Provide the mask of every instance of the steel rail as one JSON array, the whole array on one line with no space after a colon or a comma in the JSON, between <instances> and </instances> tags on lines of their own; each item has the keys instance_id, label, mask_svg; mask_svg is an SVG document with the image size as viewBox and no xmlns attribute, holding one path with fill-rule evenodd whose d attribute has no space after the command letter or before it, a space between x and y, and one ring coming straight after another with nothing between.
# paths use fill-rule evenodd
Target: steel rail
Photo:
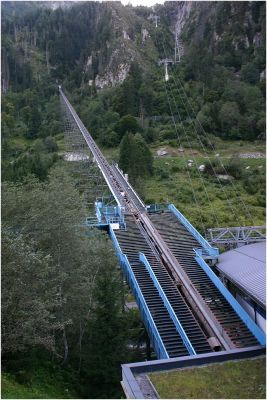
<instances>
[{"instance_id":1,"label":"steel rail","mask_svg":"<svg viewBox=\"0 0 267 400\"><path fill-rule=\"evenodd\" d=\"M136 222L145 232L148 240L152 246L155 252L172 273L177 284L182 285L183 289L188 297L187 301L192 304L199 317L205 324L207 329L212 330L223 347L227 350L234 347L233 343L229 339L225 334L221 326L214 318L210 310L194 287L178 261L174 256L166 243L148 216L147 210L140 206L139 198L135 195L134 189L131 193L131 187L122 174L118 175L118 171L112 169L89 133L64 94L60 86L59 91L68 109L75 121L95 159L115 199L120 207L126 207L128 211L132 214Z\"/></svg>"},{"instance_id":2,"label":"steel rail","mask_svg":"<svg viewBox=\"0 0 267 400\"><path fill-rule=\"evenodd\" d=\"M171 318L175 325L177 332L179 332L184 344L188 351L190 355L195 355L197 354L189 339L178 318L164 291L151 266L147 258L144 253L139 253L139 257L140 261L144 264L154 284L158 291L160 296L164 303L164 304L168 311Z\"/></svg>"},{"instance_id":3,"label":"steel rail","mask_svg":"<svg viewBox=\"0 0 267 400\"><path fill-rule=\"evenodd\" d=\"M118 205L123 208L124 202L123 198L121 194L121 189L117 182L109 165L102 153L95 143L92 137L80 119L77 114L60 87L59 86L59 91L69 111L77 125L94 157L97 164L100 170L103 175L106 182Z\"/></svg>"},{"instance_id":4,"label":"steel rail","mask_svg":"<svg viewBox=\"0 0 267 400\"><path fill-rule=\"evenodd\" d=\"M89 148L92 152L99 167L111 191L120 207L126 206L135 219L137 224L142 227L146 233L147 237L155 251L172 272L173 276L177 283L183 286L194 305L195 310L199 310L202 315L202 319L204 318L206 324L214 333L217 338L225 349L231 349L232 345L223 335L221 327L215 319L201 297L197 292L182 268L180 264L176 259L148 216L146 209L141 212L127 186L131 187L127 181L123 186L120 181L125 179L121 173L119 180L116 175L89 133L59 86L59 91L64 101L82 134ZM120 195L123 191L125 196Z\"/></svg>"}]
</instances>

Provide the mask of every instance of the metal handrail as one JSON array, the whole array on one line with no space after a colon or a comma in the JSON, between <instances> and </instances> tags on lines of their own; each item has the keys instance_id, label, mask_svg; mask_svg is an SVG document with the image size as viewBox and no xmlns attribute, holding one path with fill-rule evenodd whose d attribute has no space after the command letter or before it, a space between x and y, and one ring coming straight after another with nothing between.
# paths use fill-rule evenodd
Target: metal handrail
<instances>
[{"instance_id":1,"label":"metal handrail","mask_svg":"<svg viewBox=\"0 0 267 400\"><path fill-rule=\"evenodd\" d=\"M133 288L134 293L136 297L137 302L139 302L140 308L142 307L144 311L153 337L155 342L155 347L157 346L158 353L160 358L166 359L170 358L165 347L151 314L138 283L131 267L128 259L126 255L122 251L118 241L114 232L110 225L110 235L115 247L121 266L124 267L126 273L130 278L131 285Z\"/></svg>"},{"instance_id":2,"label":"metal handrail","mask_svg":"<svg viewBox=\"0 0 267 400\"><path fill-rule=\"evenodd\" d=\"M200 252L196 249L193 249L196 255L195 259L199 265L204 271L208 276L220 292L232 307L248 328L257 339L262 346L266 345L266 338L265 334L256 324L247 313L241 306L212 270L206 263L201 256Z\"/></svg>"},{"instance_id":3,"label":"metal handrail","mask_svg":"<svg viewBox=\"0 0 267 400\"><path fill-rule=\"evenodd\" d=\"M181 337L182 340L190 355L196 355L196 352L193 347L188 337L181 324L174 311L159 282L150 264L145 255L145 254L140 252L139 255L139 259L145 266L152 280L158 291L160 296L163 301L166 308L175 326L177 331Z\"/></svg>"},{"instance_id":4,"label":"metal handrail","mask_svg":"<svg viewBox=\"0 0 267 400\"><path fill-rule=\"evenodd\" d=\"M151 329L153 335L159 350L159 358L170 358L162 340L149 309L143 295L135 276L132 270L129 262L127 256L123 253L124 262L127 267L127 270L132 280L133 285L134 289L136 292L137 296L137 300L144 309L146 317L150 325Z\"/></svg>"},{"instance_id":5,"label":"metal handrail","mask_svg":"<svg viewBox=\"0 0 267 400\"><path fill-rule=\"evenodd\" d=\"M210 245L210 244L193 226L180 211L176 209L176 207L172 204L168 204L168 208L179 220L192 235L208 253L211 257L217 258L219 255L219 249Z\"/></svg>"}]
</instances>

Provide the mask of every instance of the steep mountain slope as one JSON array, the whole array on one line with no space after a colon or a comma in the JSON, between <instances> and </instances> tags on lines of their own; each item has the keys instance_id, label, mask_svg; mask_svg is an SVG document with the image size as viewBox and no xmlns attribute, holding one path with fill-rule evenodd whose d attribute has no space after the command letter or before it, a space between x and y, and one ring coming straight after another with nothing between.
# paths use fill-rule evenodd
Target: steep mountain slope
<instances>
[{"instance_id":1,"label":"steep mountain slope","mask_svg":"<svg viewBox=\"0 0 267 400\"><path fill-rule=\"evenodd\" d=\"M2 134L4 146L10 148L5 153L7 157L21 155L21 150L14 150L13 138L39 139L60 134L59 116L51 105L56 104L56 85L60 82L69 93L83 120L94 136L103 146L117 146L122 136L123 118L129 115L139 119L139 130L147 142L164 141L177 145L177 132L174 128L167 93L172 99L172 107L181 141L185 144L184 128L195 146L195 134L203 132L198 120L209 135L229 139L262 140L265 134L265 2L167 2L154 8L123 6L118 2L91 2L52 3L48 6L43 2L2 2L2 91L5 95L3 99ZM158 59L174 58L175 31L184 50L181 62L169 68L170 79L167 85L164 81L164 66L158 66ZM157 29L150 15L158 15L160 19ZM194 110L188 113L187 100Z\"/></svg>"},{"instance_id":2,"label":"steep mountain slope","mask_svg":"<svg viewBox=\"0 0 267 400\"><path fill-rule=\"evenodd\" d=\"M118 2L93 2L79 3L67 8L58 7L54 10L50 8L34 5L24 13L20 13L21 5L16 12L12 11L13 18L10 18L10 6L3 1L2 5L3 59L2 67L3 75L2 80L4 93L10 84L16 82L15 88L23 89L38 82L38 77L33 71L33 57L37 52L42 61L42 67L46 66L46 73L55 79L63 79L72 74L75 75L76 85L93 80L97 88L114 85L122 82L128 74L131 63L135 61L145 68L148 63L155 60L155 48L148 30L151 24L145 19L135 13L131 7L125 8ZM20 69L28 72L23 74Z\"/></svg>"}]
</instances>

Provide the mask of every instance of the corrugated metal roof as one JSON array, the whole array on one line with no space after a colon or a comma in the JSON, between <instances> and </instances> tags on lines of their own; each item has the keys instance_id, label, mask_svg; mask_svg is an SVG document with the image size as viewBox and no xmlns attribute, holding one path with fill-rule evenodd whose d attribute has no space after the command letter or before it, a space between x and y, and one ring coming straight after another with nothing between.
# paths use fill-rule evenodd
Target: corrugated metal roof
<instances>
[{"instance_id":1,"label":"corrugated metal roof","mask_svg":"<svg viewBox=\"0 0 267 400\"><path fill-rule=\"evenodd\" d=\"M249 245L246 245L226 252L220 255L217 266L220 271L224 274L232 281L245 290L252 297L266 307L266 242L262 242Z\"/></svg>"}]
</instances>

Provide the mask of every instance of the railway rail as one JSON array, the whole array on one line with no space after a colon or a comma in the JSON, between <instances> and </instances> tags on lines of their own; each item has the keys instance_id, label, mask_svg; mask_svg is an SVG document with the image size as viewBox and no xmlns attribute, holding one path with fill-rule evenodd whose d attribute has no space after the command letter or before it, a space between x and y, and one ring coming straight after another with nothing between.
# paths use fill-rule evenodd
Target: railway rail
<instances>
[{"instance_id":1,"label":"railway rail","mask_svg":"<svg viewBox=\"0 0 267 400\"><path fill-rule=\"evenodd\" d=\"M202 245L175 218L171 212L164 212L160 214L149 214L145 205L131 186L117 166L109 164L78 116L60 87L59 88L60 95L64 106L75 122L90 150L105 180L119 207L125 212L126 230L113 230L110 226L110 234L122 263L127 279L135 294L146 326L158 357L167 358L193 354L197 354L219 350L228 350L238 347L247 347L259 344L259 337L255 338L255 332L247 327L218 289L196 262L194 258L194 248Z\"/></svg>"}]
</instances>

